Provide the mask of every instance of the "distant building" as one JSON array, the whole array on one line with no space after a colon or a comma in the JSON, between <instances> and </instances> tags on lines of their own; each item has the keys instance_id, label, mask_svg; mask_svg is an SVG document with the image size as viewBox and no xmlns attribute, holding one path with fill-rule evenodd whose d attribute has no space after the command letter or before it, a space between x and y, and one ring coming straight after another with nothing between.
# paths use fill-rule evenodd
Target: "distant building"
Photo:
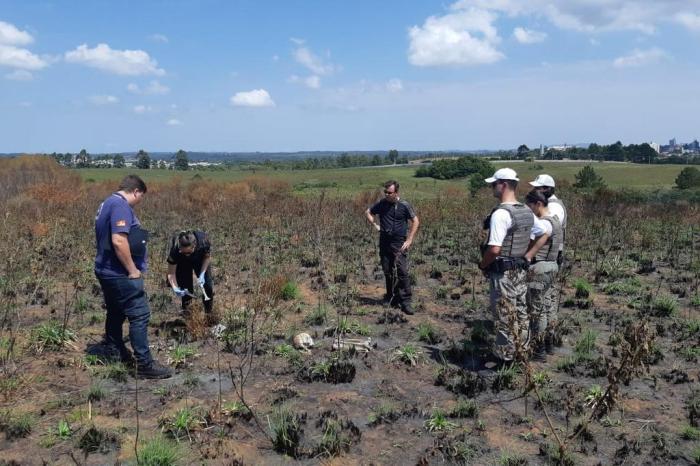
<instances>
[{"instance_id":1,"label":"distant building","mask_svg":"<svg viewBox=\"0 0 700 466\"><path fill-rule=\"evenodd\" d=\"M669 146L673 147L672 148L676 146L677 145L676 140L677 139L673 138L669 140Z\"/></svg>"},{"instance_id":2,"label":"distant building","mask_svg":"<svg viewBox=\"0 0 700 466\"><path fill-rule=\"evenodd\" d=\"M650 142L647 144L658 153L662 152L661 151L661 147L658 143Z\"/></svg>"}]
</instances>

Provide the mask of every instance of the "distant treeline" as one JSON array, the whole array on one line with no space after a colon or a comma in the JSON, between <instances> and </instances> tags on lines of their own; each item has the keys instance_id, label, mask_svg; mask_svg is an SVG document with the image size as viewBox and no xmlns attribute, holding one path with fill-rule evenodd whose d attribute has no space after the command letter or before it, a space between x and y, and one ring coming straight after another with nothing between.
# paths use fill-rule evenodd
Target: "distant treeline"
<instances>
[{"instance_id":1,"label":"distant treeline","mask_svg":"<svg viewBox=\"0 0 700 466\"><path fill-rule=\"evenodd\" d=\"M619 140L615 143L608 145L590 144L587 148L579 147L571 147L564 150L546 149L543 159L556 160L568 159L575 160L586 160L591 159L595 160L640 163L686 164L700 164L700 154L676 154L662 157L648 143L623 145ZM522 159L533 158L541 158L539 149L533 150L522 144L516 151L516 156Z\"/></svg>"}]
</instances>

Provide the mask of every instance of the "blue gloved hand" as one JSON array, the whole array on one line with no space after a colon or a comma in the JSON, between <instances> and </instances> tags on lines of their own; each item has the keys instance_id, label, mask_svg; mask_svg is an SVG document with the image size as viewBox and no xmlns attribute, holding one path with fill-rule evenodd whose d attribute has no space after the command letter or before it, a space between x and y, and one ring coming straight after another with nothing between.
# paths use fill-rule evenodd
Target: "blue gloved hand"
<instances>
[{"instance_id":1,"label":"blue gloved hand","mask_svg":"<svg viewBox=\"0 0 700 466\"><path fill-rule=\"evenodd\" d=\"M199 285L203 287L205 283L205 273L207 272L202 272L199 276L197 280L199 284Z\"/></svg>"},{"instance_id":2,"label":"blue gloved hand","mask_svg":"<svg viewBox=\"0 0 700 466\"><path fill-rule=\"evenodd\" d=\"M175 294L179 297L184 297L187 293L187 291L182 289L178 287L173 287L172 289Z\"/></svg>"}]
</instances>

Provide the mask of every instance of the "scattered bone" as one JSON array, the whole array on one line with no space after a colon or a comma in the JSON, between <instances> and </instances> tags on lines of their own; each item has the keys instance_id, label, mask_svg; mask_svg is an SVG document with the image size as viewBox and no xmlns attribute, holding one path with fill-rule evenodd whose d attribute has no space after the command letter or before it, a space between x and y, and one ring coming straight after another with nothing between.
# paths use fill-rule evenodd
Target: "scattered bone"
<instances>
[{"instance_id":1,"label":"scattered bone","mask_svg":"<svg viewBox=\"0 0 700 466\"><path fill-rule=\"evenodd\" d=\"M293 339L293 346L297 349L303 352L309 352L310 348L314 347L314 342L311 336L307 333L300 333L295 335Z\"/></svg>"},{"instance_id":2,"label":"scattered bone","mask_svg":"<svg viewBox=\"0 0 700 466\"><path fill-rule=\"evenodd\" d=\"M333 349L348 349L348 350L352 348L356 351L361 352L368 352L372 350L376 345L373 346L372 341L370 337L366 338L342 338L339 340L336 339L333 344Z\"/></svg>"}]
</instances>

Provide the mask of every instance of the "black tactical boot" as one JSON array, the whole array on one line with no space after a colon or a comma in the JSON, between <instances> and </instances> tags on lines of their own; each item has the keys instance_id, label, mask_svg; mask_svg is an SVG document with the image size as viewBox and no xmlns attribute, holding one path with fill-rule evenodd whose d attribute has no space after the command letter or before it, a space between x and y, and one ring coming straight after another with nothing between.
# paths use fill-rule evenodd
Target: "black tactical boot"
<instances>
[{"instance_id":1,"label":"black tactical boot","mask_svg":"<svg viewBox=\"0 0 700 466\"><path fill-rule=\"evenodd\" d=\"M173 373L172 369L168 367L162 365L156 361L152 361L149 365L137 367L137 374L138 378L147 379L163 379L172 377Z\"/></svg>"},{"instance_id":2,"label":"black tactical boot","mask_svg":"<svg viewBox=\"0 0 700 466\"><path fill-rule=\"evenodd\" d=\"M402 312L408 315L412 315L415 313L411 304L412 303L403 303L402 305L401 303L401 308Z\"/></svg>"},{"instance_id":3,"label":"black tactical boot","mask_svg":"<svg viewBox=\"0 0 700 466\"><path fill-rule=\"evenodd\" d=\"M550 355L554 354L554 338L552 334L548 332L545 336L544 341L544 349L546 353Z\"/></svg>"}]
</instances>

